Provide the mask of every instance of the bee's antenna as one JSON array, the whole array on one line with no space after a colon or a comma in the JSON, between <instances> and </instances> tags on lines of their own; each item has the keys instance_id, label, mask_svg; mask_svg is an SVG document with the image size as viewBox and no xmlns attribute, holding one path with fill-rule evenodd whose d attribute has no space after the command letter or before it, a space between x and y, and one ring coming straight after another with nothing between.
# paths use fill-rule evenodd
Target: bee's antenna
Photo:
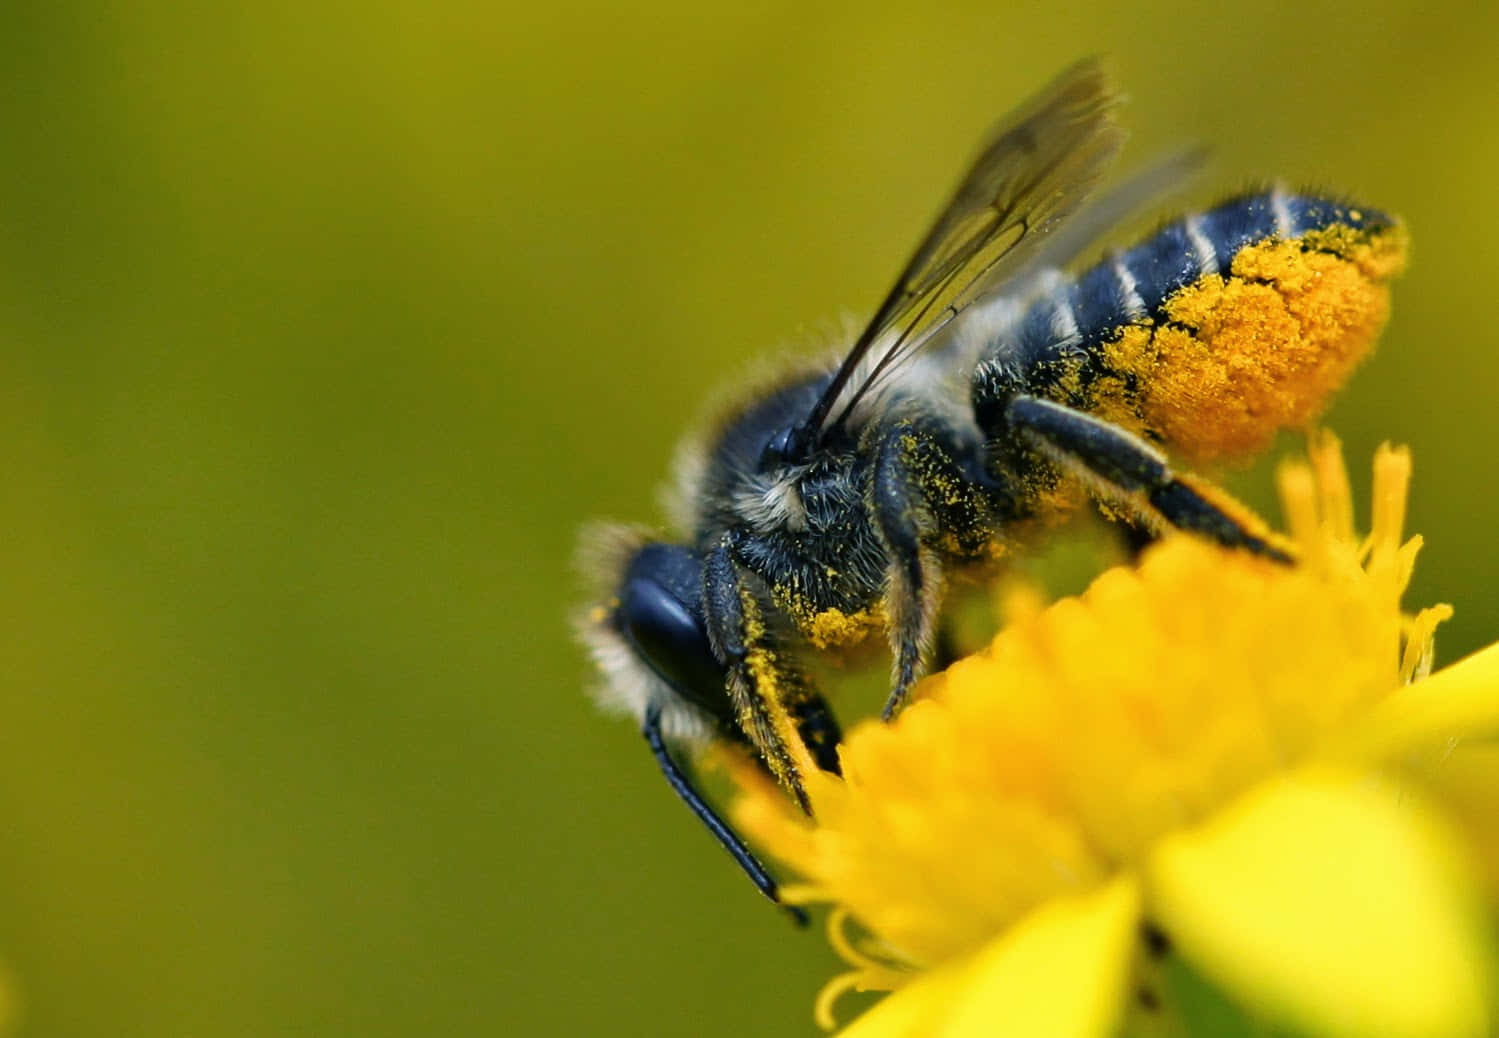
<instances>
[{"instance_id":1,"label":"bee's antenna","mask_svg":"<svg viewBox=\"0 0 1499 1038\"><path fill-rule=\"evenodd\" d=\"M642 732L653 755L672 789L714 835L761 893L784 909L798 926L805 926L809 920L802 908L781 902L777 883L743 841L700 795L669 753L661 733L661 706L653 702L647 706L642 727Z\"/></svg>"}]
</instances>

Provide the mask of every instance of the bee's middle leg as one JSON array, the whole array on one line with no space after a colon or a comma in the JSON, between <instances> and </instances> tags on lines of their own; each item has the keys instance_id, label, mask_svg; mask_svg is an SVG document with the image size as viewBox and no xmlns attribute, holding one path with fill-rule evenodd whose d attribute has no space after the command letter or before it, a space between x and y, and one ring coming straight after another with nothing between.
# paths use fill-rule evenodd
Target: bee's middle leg
<instances>
[{"instance_id":1,"label":"bee's middle leg","mask_svg":"<svg viewBox=\"0 0 1499 1038\"><path fill-rule=\"evenodd\" d=\"M918 418L896 421L882 436L870 488L870 511L889 559L885 598L893 660L892 690L882 713L887 721L898 711L913 684L923 671L923 664L935 638L937 612L943 592L943 572L938 552L928 547L940 537L950 536L954 543L986 540L991 522L982 491L964 471L945 443L945 430L939 420Z\"/></svg>"}]
</instances>

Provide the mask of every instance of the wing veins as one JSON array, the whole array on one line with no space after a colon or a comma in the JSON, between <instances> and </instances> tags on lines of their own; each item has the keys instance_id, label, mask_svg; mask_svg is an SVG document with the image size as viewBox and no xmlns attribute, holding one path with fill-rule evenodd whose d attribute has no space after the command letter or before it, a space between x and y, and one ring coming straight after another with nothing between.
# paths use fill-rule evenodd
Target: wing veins
<instances>
[{"instance_id":1,"label":"wing veins","mask_svg":"<svg viewBox=\"0 0 1499 1038\"><path fill-rule=\"evenodd\" d=\"M968 290L985 282L988 274L1033 232L1027 213L1014 211L1014 200L1026 197L1055 173L1074 153L1064 152L1010 194L1012 201L987 203L984 208L995 214L997 221L988 231L969 240L966 247L953 253L940 276L918 291L908 290L910 299L927 298L830 424L830 428L842 424L861 400L877 388L887 374L917 351L972 300ZM943 297L942 292L963 270L967 263L1012 230L1019 230L1019 235L1008 249L1003 250L973 272L966 286L960 289L944 307L950 313L939 318L916 339L911 337L931 308ZM901 315L893 314L888 322L878 327L877 336L889 330ZM1042 224L1048 227L1062 217L1054 216ZM1014 218L1005 223L1007 211ZM994 145L985 154L994 153Z\"/></svg>"},{"instance_id":2,"label":"wing veins","mask_svg":"<svg viewBox=\"0 0 1499 1038\"><path fill-rule=\"evenodd\" d=\"M936 336L982 290L993 285L1084 198L1118 149L1122 136L1111 118L1119 100L1098 62L1089 59L1073 67L1005 122L980 153L833 376L825 390L797 430L794 440L803 449L848 419L855 406ZM867 372L854 384L875 345L899 324L901 328ZM843 397L848 396L832 421L828 418Z\"/></svg>"}]
</instances>

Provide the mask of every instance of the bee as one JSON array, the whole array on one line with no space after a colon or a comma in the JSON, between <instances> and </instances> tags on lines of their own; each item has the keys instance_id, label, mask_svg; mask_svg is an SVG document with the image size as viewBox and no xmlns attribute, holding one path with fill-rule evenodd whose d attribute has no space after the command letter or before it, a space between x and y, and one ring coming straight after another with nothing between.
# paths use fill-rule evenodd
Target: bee
<instances>
[{"instance_id":1,"label":"bee","mask_svg":"<svg viewBox=\"0 0 1499 1038\"><path fill-rule=\"evenodd\" d=\"M1111 515L1153 532L1174 528L1281 562L1292 563L1291 549L1224 492L1172 464L1167 453L1191 466L1261 450L1278 430L1308 425L1372 346L1388 315L1390 281L1403 266L1406 239L1398 221L1372 208L1278 186L1246 193L1168 223L1131 248L1110 252L1078 274L1066 269L1102 232L1167 189L1189 162L1171 160L1088 202L1123 142L1117 93L1099 64L1091 59L1070 69L998 127L866 326L838 360L804 365L741 403L679 461L670 538L619 525L585 531L585 553L599 586L578 627L603 679L600 704L634 717L667 782L768 898L779 900L775 878L697 790L677 754L716 739L741 744L809 814L804 778L814 769L838 773L840 726L805 668L812 654L840 652L881 632L888 639L893 675L883 717L892 718L928 663L946 589L956 577L989 574L1041 527L1093 498Z\"/></svg>"}]
</instances>

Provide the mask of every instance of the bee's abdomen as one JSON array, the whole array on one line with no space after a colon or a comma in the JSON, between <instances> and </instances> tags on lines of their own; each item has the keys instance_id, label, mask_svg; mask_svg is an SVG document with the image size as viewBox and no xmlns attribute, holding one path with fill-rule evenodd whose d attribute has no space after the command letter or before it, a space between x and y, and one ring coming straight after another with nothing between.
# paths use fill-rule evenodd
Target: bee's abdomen
<instances>
[{"instance_id":1,"label":"bee's abdomen","mask_svg":"<svg viewBox=\"0 0 1499 1038\"><path fill-rule=\"evenodd\" d=\"M1275 190L1242 196L1173 222L1130 249L1113 253L1076 278L1059 277L1026 310L978 368L973 394L980 421L1016 389L1101 415L1163 439L1194 460L1257 450L1280 428L1309 423L1371 347L1389 312L1388 282L1404 264L1405 235L1394 219L1374 210L1315 196Z\"/></svg>"}]
</instances>

